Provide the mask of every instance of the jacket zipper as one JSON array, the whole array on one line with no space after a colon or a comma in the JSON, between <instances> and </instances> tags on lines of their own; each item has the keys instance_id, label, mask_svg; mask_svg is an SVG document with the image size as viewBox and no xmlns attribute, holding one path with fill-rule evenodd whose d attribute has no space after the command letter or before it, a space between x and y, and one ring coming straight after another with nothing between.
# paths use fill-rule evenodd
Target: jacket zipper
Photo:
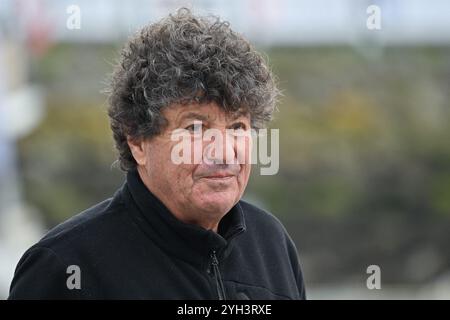
<instances>
[{"instance_id":1,"label":"jacket zipper","mask_svg":"<svg viewBox=\"0 0 450 320\"><path fill-rule=\"evenodd\" d=\"M212 265L213 271L216 284L217 293L218 293L219 300L226 300L226 296L224 287L220 272L219 265L219 263L216 255L216 251L211 252Z\"/></svg>"}]
</instances>

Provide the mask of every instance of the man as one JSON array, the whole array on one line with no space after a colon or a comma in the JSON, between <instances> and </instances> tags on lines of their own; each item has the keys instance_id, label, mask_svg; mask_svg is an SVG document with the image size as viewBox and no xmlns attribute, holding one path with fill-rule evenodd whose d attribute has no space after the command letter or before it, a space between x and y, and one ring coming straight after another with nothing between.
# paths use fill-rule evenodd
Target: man
<instances>
[{"instance_id":1,"label":"man","mask_svg":"<svg viewBox=\"0 0 450 320\"><path fill-rule=\"evenodd\" d=\"M282 225L275 217L241 199L249 178L251 136L245 134L253 128L259 128L270 119L279 93L272 75L261 56L238 34L232 31L226 22L192 15L188 9L181 9L177 13L144 28L127 43L111 80L109 116L121 167L127 174L126 182L113 196L51 230L44 238L26 252L18 264L11 286L10 299L44 298L83 299L305 299L305 289L295 246ZM181 142L173 137L180 130L195 147L181 149L189 161L177 163L174 150ZM205 130L220 132L224 138L204 139ZM208 152L215 139L222 140L215 152ZM244 143L236 143L238 131L242 133Z\"/></svg>"}]
</instances>

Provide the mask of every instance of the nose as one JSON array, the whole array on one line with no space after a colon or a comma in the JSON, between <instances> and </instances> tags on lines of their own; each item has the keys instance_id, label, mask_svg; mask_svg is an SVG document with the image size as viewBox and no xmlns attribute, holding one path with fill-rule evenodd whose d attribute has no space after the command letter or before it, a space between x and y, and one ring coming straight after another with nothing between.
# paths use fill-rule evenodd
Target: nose
<instances>
[{"instance_id":1,"label":"nose","mask_svg":"<svg viewBox=\"0 0 450 320\"><path fill-rule=\"evenodd\" d=\"M204 147L203 157L203 161L208 164L236 164L236 147L233 135L227 134L226 130L215 130L211 135L210 139L206 139Z\"/></svg>"}]
</instances>

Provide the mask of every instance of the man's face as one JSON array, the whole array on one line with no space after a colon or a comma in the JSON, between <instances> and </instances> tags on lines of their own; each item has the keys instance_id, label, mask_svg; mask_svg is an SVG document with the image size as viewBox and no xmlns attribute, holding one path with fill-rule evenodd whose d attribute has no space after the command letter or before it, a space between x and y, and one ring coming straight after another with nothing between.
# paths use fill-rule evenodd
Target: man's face
<instances>
[{"instance_id":1,"label":"man's face","mask_svg":"<svg viewBox=\"0 0 450 320\"><path fill-rule=\"evenodd\" d=\"M250 160L251 137L250 132L250 120L248 115L238 114L234 115L228 114L214 103L206 104L174 105L164 109L162 113L168 123L163 132L158 135L137 144L129 142L130 147L138 165L138 170L145 184L171 211L179 219L188 223L196 223L208 228L214 228L214 222L219 220L240 200L248 181L251 167ZM189 153L189 163L174 164L175 147L179 148L181 144L181 139L173 139L173 133L184 129L184 140L191 148L182 150ZM220 133L221 137L205 139L205 133L209 129L215 129L208 132ZM239 138L232 133L239 129L244 130L247 135ZM228 164L232 159L235 164Z\"/></svg>"}]
</instances>

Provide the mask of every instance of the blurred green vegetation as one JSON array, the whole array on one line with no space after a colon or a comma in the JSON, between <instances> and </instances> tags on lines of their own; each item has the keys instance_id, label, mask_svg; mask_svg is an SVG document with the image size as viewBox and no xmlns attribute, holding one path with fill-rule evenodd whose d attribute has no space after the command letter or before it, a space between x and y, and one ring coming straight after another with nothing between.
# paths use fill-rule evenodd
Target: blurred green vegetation
<instances>
[{"instance_id":1,"label":"blurred green vegetation","mask_svg":"<svg viewBox=\"0 0 450 320\"><path fill-rule=\"evenodd\" d=\"M315 215L335 216L369 214L394 211L410 215L450 215L449 199L450 145L450 98L450 49L387 48L378 59L369 59L349 48L295 49L274 49L269 52L274 70L286 95L272 127L280 129L280 173L273 177L262 177L255 175L251 185L252 191L266 199L268 207L278 214L287 216L308 214Z\"/></svg>"},{"instance_id":2,"label":"blurred green vegetation","mask_svg":"<svg viewBox=\"0 0 450 320\"><path fill-rule=\"evenodd\" d=\"M310 281L324 281L358 272L374 257L393 268L388 273L394 281L421 281L450 268L448 248L450 216L450 48L379 48L377 55L365 55L366 51L350 47L323 47L319 48L273 48L267 51L273 70L277 74L284 97L271 127L280 129L280 172L274 176L261 176L255 167L245 196L271 211L283 220L307 261L305 268ZM46 218L50 226L112 195L123 181L123 173L111 166L114 161L114 151L107 118L105 98L100 92L104 86L103 80L110 71L118 49L114 45L58 45L40 60L33 62L32 78L47 89L47 117L34 132L20 142L20 157L27 198ZM415 264L413 244L425 250L430 246L437 252L438 262L421 274L400 272L399 265L406 269Z\"/></svg>"},{"instance_id":3,"label":"blurred green vegetation","mask_svg":"<svg viewBox=\"0 0 450 320\"><path fill-rule=\"evenodd\" d=\"M53 225L98 202L103 198L111 197L123 177L122 173L112 167L114 156L112 139L109 133L109 126L105 110L100 105L77 103L66 101L56 100L49 102L47 109L47 116L39 128L28 138L23 141L21 145L27 156L23 157L22 163L25 181L25 190L30 202L38 207L43 214L49 225ZM32 154L32 158L27 157Z\"/></svg>"}]
</instances>

